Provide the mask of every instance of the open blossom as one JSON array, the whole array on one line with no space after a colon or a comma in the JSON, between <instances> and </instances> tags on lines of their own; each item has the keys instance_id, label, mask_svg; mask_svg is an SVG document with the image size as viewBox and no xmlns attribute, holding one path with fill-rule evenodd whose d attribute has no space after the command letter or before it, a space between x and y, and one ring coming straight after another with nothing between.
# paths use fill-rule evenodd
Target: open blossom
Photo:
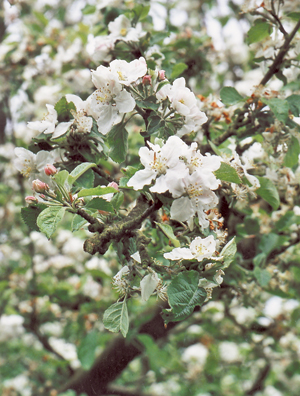
<instances>
[{"instance_id":1,"label":"open blossom","mask_svg":"<svg viewBox=\"0 0 300 396\"><path fill-rule=\"evenodd\" d=\"M164 254L164 258L172 260L181 260L185 259L186 260L195 259L200 262L205 258L211 258L215 252L216 248L216 242L213 236L211 235L203 239L200 237L196 237L191 243L189 248L175 248L170 252Z\"/></svg>"},{"instance_id":2,"label":"open blossom","mask_svg":"<svg viewBox=\"0 0 300 396\"><path fill-rule=\"evenodd\" d=\"M64 122L58 123L57 117L57 113L53 105L47 104L46 103L47 110L48 108L48 113L44 118L42 121L38 121L30 122L27 124L28 128L29 128L35 131L46 134L52 134L52 138L56 138L62 135L67 132L71 124L70 122Z\"/></svg>"},{"instance_id":3,"label":"open blossom","mask_svg":"<svg viewBox=\"0 0 300 396\"><path fill-rule=\"evenodd\" d=\"M113 280L112 282L114 287L119 293L123 294L126 292L128 285L128 280L127 282L126 277L130 272L129 268L128 266L124 266L113 278Z\"/></svg>"},{"instance_id":4,"label":"open blossom","mask_svg":"<svg viewBox=\"0 0 300 396\"><path fill-rule=\"evenodd\" d=\"M109 30L111 34L109 35L115 40L113 41L121 40L126 42L133 41L139 41L139 39L143 34L140 23L135 28L131 26L131 23L129 19L124 15L120 15L113 21L108 24L108 30Z\"/></svg>"},{"instance_id":5,"label":"open blossom","mask_svg":"<svg viewBox=\"0 0 300 396\"><path fill-rule=\"evenodd\" d=\"M195 96L185 85L185 80L182 76L181 78L175 80L172 85L168 84L164 85L157 93L156 96L159 101L163 101L169 99L170 103L170 107L183 117L183 126L179 130L176 135L180 137L186 134L195 131L199 130L200 126L207 121L207 117L205 113L200 110L200 102L198 102Z\"/></svg>"},{"instance_id":6,"label":"open blossom","mask_svg":"<svg viewBox=\"0 0 300 396\"><path fill-rule=\"evenodd\" d=\"M133 110L135 106L135 101L129 92L124 89L118 80L115 74L103 66L99 66L96 70L92 72L92 80L97 89L87 99L87 113L96 119L99 131L103 134L107 134L113 126L121 121L121 115Z\"/></svg>"},{"instance_id":7,"label":"open blossom","mask_svg":"<svg viewBox=\"0 0 300 396\"><path fill-rule=\"evenodd\" d=\"M142 56L138 59L134 60L129 63L123 60L115 60L110 63L109 69L116 77L119 82L124 85L128 86L136 81L140 78L146 75L147 71L147 65L145 60Z\"/></svg>"},{"instance_id":8,"label":"open blossom","mask_svg":"<svg viewBox=\"0 0 300 396\"><path fill-rule=\"evenodd\" d=\"M142 189L145 185L149 185L155 178L156 182L155 185L149 189L150 191L160 193L166 192L168 190L172 192L176 190L177 181L180 180L180 174L183 179L188 172L188 170L183 162L179 160L179 156L182 154L182 150L185 149L186 145L181 139L175 136L171 136L163 146L161 147L148 142L150 149L144 147L140 148L139 152L141 163L144 165L145 169L136 172L132 178L128 181L127 185L134 188L136 190Z\"/></svg>"},{"instance_id":9,"label":"open blossom","mask_svg":"<svg viewBox=\"0 0 300 396\"><path fill-rule=\"evenodd\" d=\"M24 177L28 177L30 181L38 177L43 180L47 181L50 179L44 174L44 169L47 164L53 164L55 157L55 153L46 151L40 151L36 154L35 154L28 150L22 147L16 147L14 151L17 158L16 158L14 163L16 168Z\"/></svg>"}]
</instances>

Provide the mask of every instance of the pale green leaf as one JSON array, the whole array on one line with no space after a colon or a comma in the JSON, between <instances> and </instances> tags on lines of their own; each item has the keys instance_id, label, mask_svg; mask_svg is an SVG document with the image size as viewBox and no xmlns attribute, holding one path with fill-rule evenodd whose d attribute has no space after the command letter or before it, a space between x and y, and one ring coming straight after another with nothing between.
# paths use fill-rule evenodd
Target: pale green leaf
<instances>
[{"instance_id":1,"label":"pale green leaf","mask_svg":"<svg viewBox=\"0 0 300 396\"><path fill-rule=\"evenodd\" d=\"M95 358L95 352L96 348L98 345L98 334L94 331L92 331L83 338L80 343L77 349L78 358L80 361L83 369L85 370L89 370L92 366L94 362Z\"/></svg>"},{"instance_id":2,"label":"pale green leaf","mask_svg":"<svg viewBox=\"0 0 300 396\"><path fill-rule=\"evenodd\" d=\"M263 287L267 286L272 277L268 270L259 268L260 267L255 267L254 272L253 272L255 277L260 285Z\"/></svg>"},{"instance_id":3,"label":"pale green leaf","mask_svg":"<svg viewBox=\"0 0 300 396\"><path fill-rule=\"evenodd\" d=\"M222 102L226 105L232 105L237 103L243 100L244 99L237 91L234 87L223 87L220 92L220 97Z\"/></svg>"},{"instance_id":4,"label":"pale green leaf","mask_svg":"<svg viewBox=\"0 0 300 396\"><path fill-rule=\"evenodd\" d=\"M242 181L237 172L232 166L224 162L221 162L221 165L219 169L214 172L215 176L222 181L238 184L240 184L243 182Z\"/></svg>"},{"instance_id":5,"label":"pale green leaf","mask_svg":"<svg viewBox=\"0 0 300 396\"><path fill-rule=\"evenodd\" d=\"M180 243L179 241L174 234L173 229L170 225L162 223L155 222L163 232L170 240L175 247L180 247Z\"/></svg>"},{"instance_id":6,"label":"pale green leaf","mask_svg":"<svg viewBox=\"0 0 300 396\"><path fill-rule=\"evenodd\" d=\"M285 123L287 122L290 108L290 106L287 100L285 100L277 98L274 98L270 99L262 99L262 100L266 105L270 107L271 110L274 114L277 119L282 122Z\"/></svg>"},{"instance_id":7,"label":"pale green leaf","mask_svg":"<svg viewBox=\"0 0 300 396\"><path fill-rule=\"evenodd\" d=\"M221 257L223 257L224 263L222 266L223 269L227 268L232 262L234 260L237 249L235 239L235 237L228 242L222 250L220 254Z\"/></svg>"},{"instance_id":8,"label":"pale green leaf","mask_svg":"<svg viewBox=\"0 0 300 396\"><path fill-rule=\"evenodd\" d=\"M86 162L77 166L70 174L67 180L68 183L71 187L75 181L81 176L89 169L96 166L96 164L94 163L90 163Z\"/></svg>"},{"instance_id":9,"label":"pale green leaf","mask_svg":"<svg viewBox=\"0 0 300 396\"><path fill-rule=\"evenodd\" d=\"M118 163L124 162L127 154L128 148L128 133L123 123L120 123L112 128L108 135L107 141L110 147L109 154L110 158L114 161Z\"/></svg>"},{"instance_id":10,"label":"pale green leaf","mask_svg":"<svg viewBox=\"0 0 300 396\"><path fill-rule=\"evenodd\" d=\"M37 224L40 230L49 238L50 238L55 231L59 222L61 221L64 215L66 208L64 207L59 206L57 207L49 207L41 212L38 217L37 220Z\"/></svg>"},{"instance_id":11,"label":"pale green leaf","mask_svg":"<svg viewBox=\"0 0 300 396\"><path fill-rule=\"evenodd\" d=\"M114 213L114 211L113 207L110 202L108 202L102 198L98 197L94 198L86 205L86 208L95 209L104 211Z\"/></svg>"},{"instance_id":12,"label":"pale green leaf","mask_svg":"<svg viewBox=\"0 0 300 396\"><path fill-rule=\"evenodd\" d=\"M248 38L247 40L249 45L250 44L260 41L267 37L271 34L273 29L272 25L260 19L256 21L255 25L251 27L247 34Z\"/></svg>"},{"instance_id":13,"label":"pale green leaf","mask_svg":"<svg viewBox=\"0 0 300 396\"><path fill-rule=\"evenodd\" d=\"M103 319L103 323L105 328L112 332L117 332L121 331L122 335L126 337L129 327L129 323L128 312L126 303L126 299L122 302L118 302L109 307L104 313Z\"/></svg>"},{"instance_id":14,"label":"pale green leaf","mask_svg":"<svg viewBox=\"0 0 300 396\"><path fill-rule=\"evenodd\" d=\"M182 63L176 63L173 68L172 71L171 75L171 79L175 79L176 78L185 71L188 67L188 65L184 63L180 62Z\"/></svg>"},{"instance_id":15,"label":"pale green leaf","mask_svg":"<svg viewBox=\"0 0 300 396\"><path fill-rule=\"evenodd\" d=\"M260 177L258 177L260 184L260 188L256 190L256 193L267 202L271 205L274 210L278 209L278 208L280 204L280 200L278 192L275 186L272 181L266 178Z\"/></svg>"},{"instance_id":16,"label":"pale green leaf","mask_svg":"<svg viewBox=\"0 0 300 396\"><path fill-rule=\"evenodd\" d=\"M298 139L296 137L292 136L290 141L288 145L288 149L284 158L284 166L291 168L298 164L298 159L300 152L300 147Z\"/></svg>"},{"instance_id":17,"label":"pale green leaf","mask_svg":"<svg viewBox=\"0 0 300 396\"><path fill-rule=\"evenodd\" d=\"M110 193L114 193L118 192L117 190L112 187L104 187L98 186L98 187L87 189L83 189L78 193L78 197L93 196L93 195L98 196L104 195Z\"/></svg>"}]
</instances>

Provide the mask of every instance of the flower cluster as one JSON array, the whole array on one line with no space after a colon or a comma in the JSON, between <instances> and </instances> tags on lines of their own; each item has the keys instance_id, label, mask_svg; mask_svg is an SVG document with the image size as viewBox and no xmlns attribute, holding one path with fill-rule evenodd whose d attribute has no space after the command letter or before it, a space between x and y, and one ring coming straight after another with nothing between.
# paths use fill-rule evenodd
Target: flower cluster
<instances>
[{"instance_id":1,"label":"flower cluster","mask_svg":"<svg viewBox=\"0 0 300 396\"><path fill-rule=\"evenodd\" d=\"M204 228L209 227L206 211L215 207L218 203L218 199L216 195L212 190L216 190L219 186L219 181L213 173L220 167L221 160L218 156L206 154L204 157L197 148L197 144L193 143L189 146L176 136L171 136L161 148L158 144L147 143L150 148L142 147L139 151L140 159L145 168L136 172L132 178L128 181L128 186L132 187L136 190L140 190L146 185L150 185L155 179L155 183L150 189L151 192L160 193L170 192L174 200L171 207L171 219L182 222L187 221L191 229L193 226L193 218L197 213L199 220L199 224Z\"/></svg>"},{"instance_id":2,"label":"flower cluster","mask_svg":"<svg viewBox=\"0 0 300 396\"><path fill-rule=\"evenodd\" d=\"M204 124L207 120L207 116L200 109L200 103L192 92L184 85L186 84L185 79L182 77L175 80L172 85L168 84L164 85L157 93L156 96L159 101L169 101L169 105L172 110L170 113L172 122L179 121L181 127L179 129L176 134L177 136L181 137L186 134L191 132L195 132L199 130L200 126Z\"/></svg>"}]
</instances>

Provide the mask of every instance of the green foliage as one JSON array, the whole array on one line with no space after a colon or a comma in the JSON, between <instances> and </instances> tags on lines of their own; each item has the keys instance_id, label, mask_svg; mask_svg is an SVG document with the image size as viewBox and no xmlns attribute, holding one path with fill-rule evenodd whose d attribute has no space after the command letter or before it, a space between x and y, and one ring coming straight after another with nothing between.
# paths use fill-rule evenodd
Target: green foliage
<instances>
[{"instance_id":1,"label":"green foliage","mask_svg":"<svg viewBox=\"0 0 300 396\"><path fill-rule=\"evenodd\" d=\"M289 143L287 152L286 153L284 160L284 165L291 168L298 164L298 159L300 152L300 147L298 139L296 137L292 136Z\"/></svg>"},{"instance_id":2,"label":"green foliage","mask_svg":"<svg viewBox=\"0 0 300 396\"><path fill-rule=\"evenodd\" d=\"M43 232L49 239L55 231L58 225L58 224L62 219L65 213L66 209L65 207L58 206L56 207L49 207L45 209L38 215L37 220L37 224L41 232Z\"/></svg>"},{"instance_id":3,"label":"green foliage","mask_svg":"<svg viewBox=\"0 0 300 396\"><path fill-rule=\"evenodd\" d=\"M116 303L111 306L104 312L103 321L105 328L113 332L117 332L121 331L122 334L125 338L129 329L129 321L126 300Z\"/></svg>"},{"instance_id":4,"label":"green foliage","mask_svg":"<svg viewBox=\"0 0 300 396\"><path fill-rule=\"evenodd\" d=\"M256 19L255 22L254 26L251 27L247 34L248 38L247 40L249 45L250 44L255 43L261 41L271 35L273 29L271 24L267 23L265 19Z\"/></svg>"},{"instance_id":5,"label":"green foliage","mask_svg":"<svg viewBox=\"0 0 300 396\"><path fill-rule=\"evenodd\" d=\"M99 187L91 188L87 189L85 188L80 191L79 190L78 197L83 197L95 195L99 195L99 196L111 193L115 193L118 191L112 187L105 187L97 186Z\"/></svg>"},{"instance_id":6,"label":"green foliage","mask_svg":"<svg viewBox=\"0 0 300 396\"><path fill-rule=\"evenodd\" d=\"M107 140L110 147L109 155L111 159L118 163L121 163L125 161L127 150L128 152L128 133L123 123L114 126L111 130L108 135L108 139Z\"/></svg>"},{"instance_id":7,"label":"green foliage","mask_svg":"<svg viewBox=\"0 0 300 396\"><path fill-rule=\"evenodd\" d=\"M271 110L274 114L276 118L280 121L284 123L286 123L288 119L288 114L290 107L289 103L287 100L283 100L278 98L273 98L271 99L263 99L263 102L270 107Z\"/></svg>"},{"instance_id":8,"label":"green foliage","mask_svg":"<svg viewBox=\"0 0 300 396\"><path fill-rule=\"evenodd\" d=\"M76 110L76 108L73 102L67 102L66 98L64 97L62 97L55 105L55 110L57 111L58 117L59 122L64 122L68 121L73 117L70 111L71 110L77 111Z\"/></svg>"},{"instance_id":9,"label":"green foliage","mask_svg":"<svg viewBox=\"0 0 300 396\"><path fill-rule=\"evenodd\" d=\"M156 221L156 223L158 226L163 232L170 240L175 247L180 247L180 243L179 241L174 234L172 227L170 225L162 223L157 223Z\"/></svg>"},{"instance_id":10,"label":"green foliage","mask_svg":"<svg viewBox=\"0 0 300 396\"><path fill-rule=\"evenodd\" d=\"M222 269L229 267L229 266L233 261L235 257L237 249L236 243L235 241L235 237L225 245L220 254L221 257L223 257L223 262Z\"/></svg>"},{"instance_id":11,"label":"green foliage","mask_svg":"<svg viewBox=\"0 0 300 396\"><path fill-rule=\"evenodd\" d=\"M67 183L71 186L73 185L76 180L82 176L85 172L91 168L96 166L96 164L92 163L85 162L77 166L70 174L67 179Z\"/></svg>"},{"instance_id":12,"label":"green foliage","mask_svg":"<svg viewBox=\"0 0 300 396\"><path fill-rule=\"evenodd\" d=\"M232 183L240 184L243 182L242 181L237 172L232 166L224 162L221 162L221 165L219 169L214 172L215 176L220 180Z\"/></svg>"},{"instance_id":13,"label":"green foliage","mask_svg":"<svg viewBox=\"0 0 300 396\"><path fill-rule=\"evenodd\" d=\"M195 271L190 271L178 274L171 282L168 287L167 293L168 295L168 299L171 309L164 310L163 317L165 323L184 320L186 318L191 315L193 311L196 306L201 306L206 298L206 291L202 288L198 288L199 278L199 273Z\"/></svg>"},{"instance_id":14,"label":"green foliage","mask_svg":"<svg viewBox=\"0 0 300 396\"><path fill-rule=\"evenodd\" d=\"M21 208L21 215L24 222L30 229L36 231L40 231L40 230L37 224L37 219L41 212L45 209L46 209L46 205L40 204L37 205Z\"/></svg>"},{"instance_id":15,"label":"green foliage","mask_svg":"<svg viewBox=\"0 0 300 396\"><path fill-rule=\"evenodd\" d=\"M185 71L188 67L189 66L184 63L178 63L172 68L172 72L170 77L171 79L175 79Z\"/></svg>"},{"instance_id":16,"label":"green foliage","mask_svg":"<svg viewBox=\"0 0 300 396\"><path fill-rule=\"evenodd\" d=\"M105 211L113 213L114 211L114 209L111 203L107 201L100 197L95 197L97 198L93 198L91 201L90 200L86 206L86 208L93 209L102 210L100 211Z\"/></svg>"},{"instance_id":17,"label":"green foliage","mask_svg":"<svg viewBox=\"0 0 300 396\"><path fill-rule=\"evenodd\" d=\"M260 177L258 177L260 184L260 188L256 190L256 193L267 202L271 205L274 210L278 209L278 208L280 204L280 200L278 192L275 186L272 182L272 181L266 178Z\"/></svg>"},{"instance_id":18,"label":"green foliage","mask_svg":"<svg viewBox=\"0 0 300 396\"><path fill-rule=\"evenodd\" d=\"M220 97L222 102L226 105L232 105L242 101L244 99L237 91L234 87L223 87L220 92Z\"/></svg>"},{"instance_id":19,"label":"green foliage","mask_svg":"<svg viewBox=\"0 0 300 396\"><path fill-rule=\"evenodd\" d=\"M286 98L286 100L289 104L290 109L293 115L297 117L299 117L300 113L300 95L293 94Z\"/></svg>"},{"instance_id":20,"label":"green foliage","mask_svg":"<svg viewBox=\"0 0 300 396\"><path fill-rule=\"evenodd\" d=\"M78 355L78 357L84 370L89 370L92 366L94 362L95 358L95 351L98 345L98 336L97 332L93 331L92 331L86 335L81 341L77 349Z\"/></svg>"}]
</instances>

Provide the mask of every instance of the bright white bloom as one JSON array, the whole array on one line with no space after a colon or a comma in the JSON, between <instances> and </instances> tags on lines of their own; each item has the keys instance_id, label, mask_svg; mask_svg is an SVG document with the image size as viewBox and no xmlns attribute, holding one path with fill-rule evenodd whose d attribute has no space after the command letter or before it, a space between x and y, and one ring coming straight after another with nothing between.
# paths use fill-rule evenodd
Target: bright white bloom
<instances>
[{"instance_id":1,"label":"bright white bloom","mask_svg":"<svg viewBox=\"0 0 300 396\"><path fill-rule=\"evenodd\" d=\"M16 147L14 151L17 157L14 162L16 168L24 177L28 177L30 182L31 181L38 178L43 180L49 181L49 177L45 175L44 168L47 164L53 164L55 157L55 153L46 151L40 151L36 154L35 154L28 150L22 147Z\"/></svg>"},{"instance_id":2,"label":"bright white bloom","mask_svg":"<svg viewBox=\"0 0 300 396\"><path fill-rule=\"evenodd\" d=\"M110 35L114 40L115 41L119 40L127 42L132 41L138 41L142 34L142 32L139 23L136 28L133 28L129 19L124 15L120 15L113 21L108 24L108 30L110 31L111 35Z\"/></svg>"},{"instance_id":3,"label":"bright white bloom","mask_svg":"<svg viewBox=\"0 0 300 396\"><path fill-rule=\"evenodd\" d=\"M183 162L179 160L179 156L186 147L185 143L179 138L175 136L170 136L164 146L162 148L158 145L147 142L151 149L150 151L147 147L140 148L139 152L141 163L144 165L145 169L136 172L132 178L128 181L127 185L134 188L136 190L140 190L146 185L151 184L152 180L156 179L156 182L154 186L150 188L150 191L160 193L166 192L168 190L175 193L177 186L177 182L183 178L188 174L188 170Z\"/></svg>"},{"instance_id":4,"label":"bright white bloom","mask_svg":"<svg viewBox=\"0 0 300 396\"><path fill-rule=\"evenodd\" d=\"M73 110L70 111L74 118L75 119L70 121L70 125L72 125L76 128L76 132L83 133L88 133L91 131L93 123L93 119L91 117L87 117L86 115L87 111L87 103L81 99L81 98L76 95L71 94L67 94L65 97L68 102L73 102L76 108L76 112Z\"/></svg>"},{"instance_id":5,"label":"bright white bloom","mask_svg":"<svg viewBox=\"0 0 300 396\"><path fill-rule=\"evenodd\" d=\"M195 259L200 262L205 258L211 258L216 250L216 242L213 236L211 235L203 239L200 237L196 237L191 243L189 248L175 248L170 252L164 254L164 257L171 260Z\"/></svg>"},{"instance_id":6,"label":"bright white bloom","mask_svg":"<svg viewBox=\"0 0 300 396\"><path fill-rule=\"evenodd\" d=\"M107 134L113 126L121 121L120 115L132 111L135 106L135 101L129 92L123 89L116 76L104 66L99 66L96 71L92 71L92 80L97 89L87 99L87 110L88 114L93 116L97 121L99 131L103 134Z\"/></svg>"},{"instance_id":7,"label":"bright white bloom","mask_svg":"<svg viewBox=\"0 0 300 396\"><path fill-rule=\"evenodd\" d=\"M210 179L209 175L197 171L190 175L188 175L182 179L182 183L177 182L177 188L179 185L184 188L176 190L178 195L173 194L174 197L178 196L186 192L187 196L183 196L173 202L171 208L171 218L178 221L190 221L197 213L199 220L199 224L205 228L209 225L209 223L204 212L206 210L214 208L218 202L218 198L211 188L215 188L215 179Z\"/></svg>"},{"instance_id":8,"label":"bright white bloom","mask_svg":"<svg viewBox=\"0 0 300 396\"><path fill-rule=\"evenodd\" d=\"M112 57L111 52L114 48L115 39L110 35L108 36L98 36L93 38L90 44L92 48L91 55L92 59L96 62L100 62L104 61L108 62L110 61Z\"/></svg>"},{"instance_id":9,"label":"bright white bloom","mask_svg":"<svg viewBox=\"0 0 300 396\"><path fill-rule=\"evenodd\" d=\"M134 253L130 256L132 258L139 263L141 263L141 259L140 254L138 251Z\"/></svg>"},{"instance_id":10,"label":"bright white bloom","mask_svg":"<svg viewBox=\"0 0 300 396\"><path fill-rule=\"evenodd\" d=\"M53 105L47 104L46 105L46 106L48 110L48 114L46 115L42 121L38 121L30 122L27 124L29 128L35 131L46 134L53 134L53 138L59 137L60 136L67 132L67 131L72 123L68 122L63 122L59 123L56 127L57 121L58 123L57 117L57 113Z\"/></svg>"},{"instance_id":11,"label":"bright white bloom","mask_svg":"<svg viewBox=\"0 0 300 396\"><path fill-rule=\"evenodd\" d=\"M147 72L147 65L145 60L142 56L138 59L134 60L129 63L124 60L115 60L110 63L110 70L116 77L121 84L128 86L132 83L136 82L140 78L144 76Z\"/></svg>"}]
</instances>

